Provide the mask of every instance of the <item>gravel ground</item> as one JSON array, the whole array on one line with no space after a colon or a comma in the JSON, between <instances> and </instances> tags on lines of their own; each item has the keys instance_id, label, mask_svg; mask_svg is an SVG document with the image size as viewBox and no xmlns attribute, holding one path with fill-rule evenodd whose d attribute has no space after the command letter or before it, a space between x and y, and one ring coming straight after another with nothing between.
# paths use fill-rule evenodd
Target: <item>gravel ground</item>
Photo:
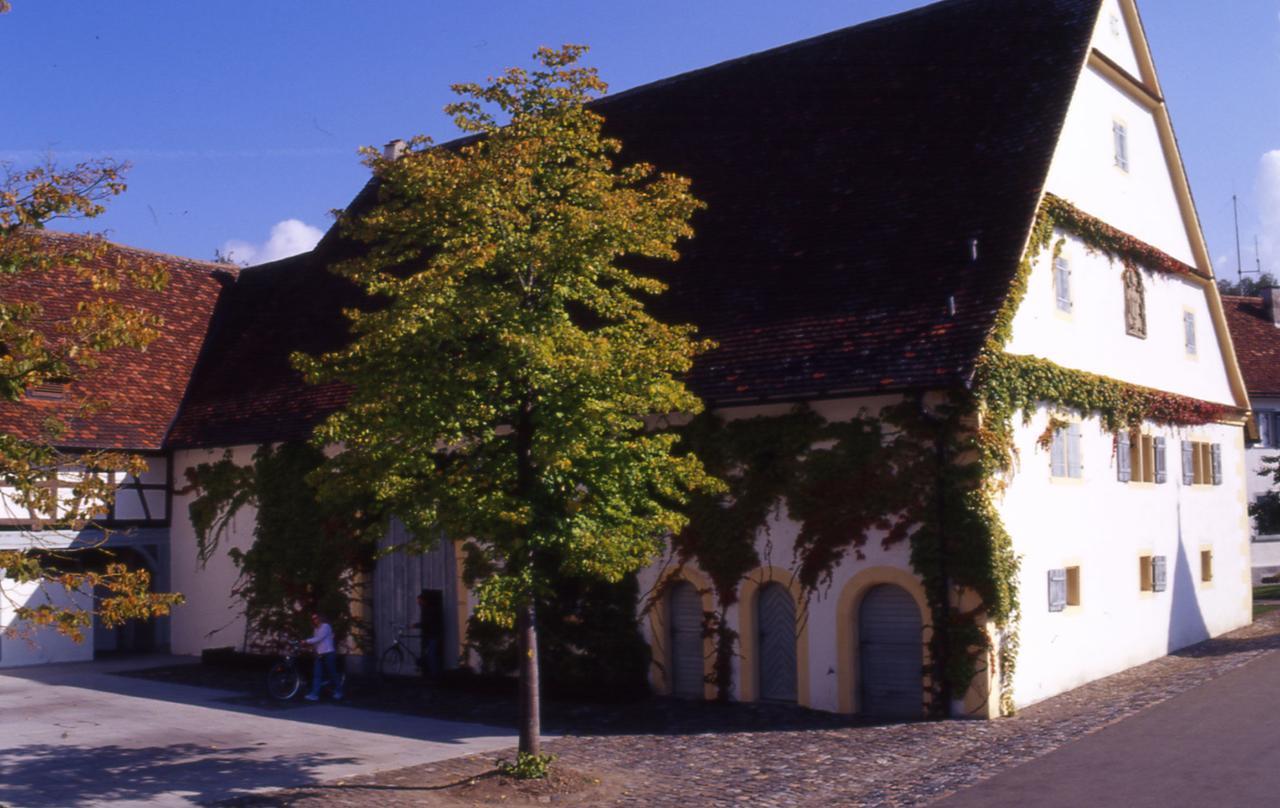
<instances>
[{"instance_id":1,"label":"gravel ground","mask_svg":"<svg viewBox=\"0 0 1280 808\"><path fill-rule=\"evenodd\" d=\"M860 724L802 710L780 711L737 705L686 712L677 723L677 711L688 711L688 705L666 705L657 700L642 705L648 717L635 727L617 725L627 711L614 714L607 727L567 733L545 745L563 766L603 781L576 794L512 795L511 803L673 806L921 805L1051 751L1072 740L1123 719L1280 648L1280 612L1270 612L1245 629L1093 683L1025 709L1017 717L995 721L957 721L879 725ZM496 755L478 755L232 803L245 806L377 806L468 805L466 783L492 769Z\"/></svg>"}]
</instances>

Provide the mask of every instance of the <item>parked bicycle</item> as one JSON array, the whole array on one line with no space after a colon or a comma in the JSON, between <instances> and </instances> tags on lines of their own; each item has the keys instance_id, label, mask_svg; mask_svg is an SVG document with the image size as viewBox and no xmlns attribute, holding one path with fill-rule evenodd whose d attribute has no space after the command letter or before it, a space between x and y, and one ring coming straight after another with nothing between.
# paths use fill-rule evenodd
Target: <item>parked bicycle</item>
<instances>
[{"instance_id":1,"label":"parked bicycle","mask_svg":"<svg viewBox=\"0 0 1280 808\"><path fill-rule=\"evenodd\" d=\"M272 665L268 673L267 682L268 692L272 698L283 701L291 700L300 692L310 688L312 666L309 659L311 655L304 644L300 642L290 642L281 659ZM345 681L345 673L340 673L335 692L335 683L329 682L325 684L324 691L330 695L336 692L340 692Z\"/></svg>"},{"instance_id":2,"label":"parked bicycle","mask_svg":"<svg viewBox=\"0 0 1280 808\"><path fill-rule=\"evenodd\" d=\"M403 667L409 659L413 660L416 670L423 671L428 669L428 661L427 654L417 654L404 640L421 640L421 635L417 634L405 633L403 624L394 624L395 638L393 644L384 651L379 659L378 673L380 677L403 675Z\"/></svg>"}]
</instances>

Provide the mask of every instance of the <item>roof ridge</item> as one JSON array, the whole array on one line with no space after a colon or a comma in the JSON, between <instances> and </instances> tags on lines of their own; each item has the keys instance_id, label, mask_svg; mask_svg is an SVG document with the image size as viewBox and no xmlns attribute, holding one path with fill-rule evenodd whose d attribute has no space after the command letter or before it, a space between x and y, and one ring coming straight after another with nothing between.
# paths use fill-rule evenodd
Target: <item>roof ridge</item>
<instances>
[{"instance_id":1,"label":"roof ridge","mask_svg":"<svg viewBox=\"0 0 1280 808\"><path fill-rule=\"evenodd\" d=\"M80 241L96 240L104 243L114 250L164 259L170 262L223 271L237 276L243 268L234 264L227 264L168 253L119 243L98 234L88 233L76 233L44 229L40 229L37 231L41 237L57 240Z\"/></svg>"},{"instance_id":2,"label":"roof ridge","mask_svg":"<svg viewBox=\"0 0 1280 808\"><path fill-rule=\"evenodd\" d=\"M936 12L940 7L992 1L988 0L938 0L928 4L886 16L872 18L831 31L757 51L654 80L594 99L590 105L604 103L652 89L658 88L757 60L767 58L818 45L860 31L872 30L891 24L900 23L905 19Z\"/></svg>"}]
</instances>

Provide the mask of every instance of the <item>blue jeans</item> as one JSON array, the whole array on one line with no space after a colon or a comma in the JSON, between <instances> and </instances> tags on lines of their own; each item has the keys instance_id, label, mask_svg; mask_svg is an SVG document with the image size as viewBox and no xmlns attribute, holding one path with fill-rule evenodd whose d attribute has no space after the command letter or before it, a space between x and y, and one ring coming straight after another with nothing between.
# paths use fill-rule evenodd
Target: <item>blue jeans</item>
<instances>
[{"instance_id":1,"label":"blue jeans","mask_svg":"<svg viewBox=\"0 0 1280 808\"><path fill-rule=\"evenodd\" d=\"M312 688L309 695L318 698L323 685L327 683L334 685L334 698L342 698L342 683L337 672L337 655L335 651L316 655L314 664Z\"/></svg>"}]
</instances>

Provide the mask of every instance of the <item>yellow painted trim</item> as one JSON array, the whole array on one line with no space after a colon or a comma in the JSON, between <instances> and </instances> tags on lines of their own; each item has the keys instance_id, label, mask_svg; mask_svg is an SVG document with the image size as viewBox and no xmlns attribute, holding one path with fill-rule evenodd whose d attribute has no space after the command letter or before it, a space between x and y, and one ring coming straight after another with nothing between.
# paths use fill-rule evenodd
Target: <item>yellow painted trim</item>
<instances>
[{"instance_id":1,"label":"yellow painted trim","mask_svg":"<svg viewBox=\"0 0 1280 808\"><path fill-rule=\"evenodd\" d=\"M1110 79L1152 111L1188 239L1199 271L1203 277L1198 279L1209 296L1209 307L1236 406L1246 412L1251 409L1247 392L1225 316L1220 295L1215 283L1211 259L1163 93L1139 11L1134 0L1119 0L1120 9L1138 62L1141 76L1136 79L1121 70L1118 74L1100 53L1092 49L1087 60L1088 65ZM1152 92L1158 101L1140 98Z\"/></svg>"},{"instance_id":2,"label":"yellow painted trim","mask_svg":"<svg viewBox=\"0 0 1280 808\"><path fill-rule=\"evenodd\" d=\"M903 588L913 596L920 610L923 629L921 647L922 670L928 670L930 663L929 644L932 633L931 617L923 585L915 575L899 568L880 566L859 571L842 589L836 605L838 708L839 713L852 714L860 711L860 675L858 654L859 642L857 617L863 597L875 585L890 584ZM922 687L922 715L924 704Z\"/></svg>"},{"instance_id":3,"label":"yellow painted trim","mask_svg":"<svg viewBox=\"0 0 1280 808\"><path fill-rule=\"evenodd\" d=\"M750 572L740 586L739 621L739 666L738 699L748 702L759 700L757 604L758 591L769 583L778 583L788 588L795 602L797 625L796 641L797 677L797 704L806 707L811 707L808 608L801 585L791 571L773 566L763 566Z\"/></svg>"},{"instance_id":4,"label":"yellow painted trim","mask_svg":"<svg viewBox=\"0 0 1280 808\"><path fill-rule=\"evenodd\" d=\"M673 693L673 683L669 675L670 661L666 620L667 601L665 592L662 599L648 611L650 634L651 660L651 678L656 692L665 695ZM663 572L660 576L656 589L660 590L665 588L671 579L680 579L691 583L701 596L704 614L714 612L713 586L708 578L700 571L686 564ZM710 700L716 698L716 687L709 682L714 672L715 649L714 638L704 636L704 698Z\"/></svg>"}]
</instances>

